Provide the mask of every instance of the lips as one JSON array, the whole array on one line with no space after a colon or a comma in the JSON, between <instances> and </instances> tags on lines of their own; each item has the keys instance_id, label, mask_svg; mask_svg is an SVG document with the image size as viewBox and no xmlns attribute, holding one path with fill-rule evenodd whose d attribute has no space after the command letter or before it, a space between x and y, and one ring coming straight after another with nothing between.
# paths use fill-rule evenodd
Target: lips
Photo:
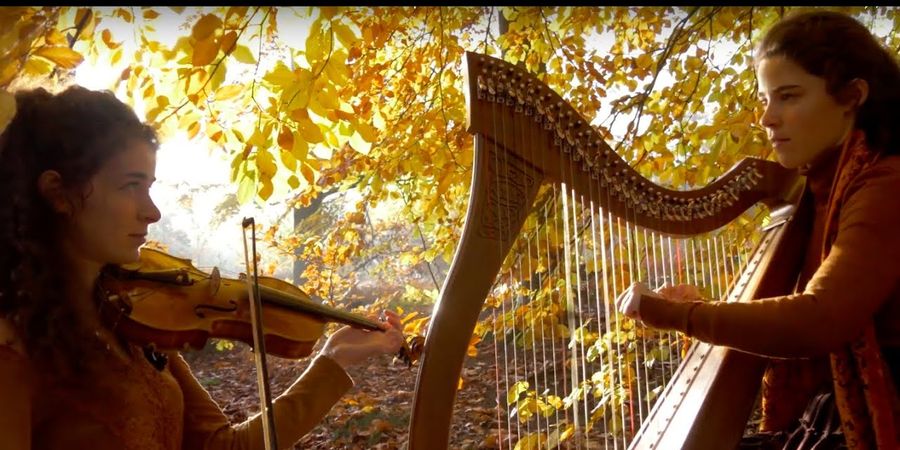
<instances>
[{"instance_id":1,"label":"lips","mask_svg":"<svg viewBox=\"0 0 900 450\"><path fill-rule=\"evenodd\" d=\"M791 140L787 138L774 137L769 139L774 147L779 147Z\"/></svg>"}]
</instances>

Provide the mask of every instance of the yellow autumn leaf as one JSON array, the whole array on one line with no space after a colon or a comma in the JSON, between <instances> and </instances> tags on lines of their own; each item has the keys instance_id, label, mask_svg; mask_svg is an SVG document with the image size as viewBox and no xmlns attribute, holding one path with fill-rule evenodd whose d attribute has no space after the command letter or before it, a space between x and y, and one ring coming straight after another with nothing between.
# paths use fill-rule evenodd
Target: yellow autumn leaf
<instances>
[{"instance_id":1,"label":"yellow autumn leaf","mask_svg":"<svg viewBox=\"0 0 900 450\"><path fill-rule=\"evenodd\" d=\"M247 46L241 45L237 45L231 55L238 61L245 64L256 64L256 59L251 51Z\"/></svg>"},{"instance_id":2,"label":"yellow autumn leaf","mask_svg":"<svg viewBox=\"0 0 900 450\"><path fill-rule=\"evenodd\" d=\"M244 172L240 181L238 190L237 197L239 204L244 204L253 197L256 191L256 182L254 178L247 176Z\"/></svg>"},{"instance_id":3,"label":"yellow autumn leaf","mask_svg":"<svg viewBox=\"0 0 900 450\"><path fill-rule=\"evenodd\" d=\"M216 92L214 98L215 101L222 101L232 99L240 95L244 91L245 87L240 84L232 84L230 85L221 86Z\"/></svg>"},{"instance_id":4,"label":"yellow autumn leaf","mask_svg":"<svg viewBox=\"0 0 900 450\"><path fill-rule=\"evenodd\" d=\"M260 181L262 185L260 190L258 193L259 197L263 200L268 200L273 192L273 186L271 178L263 177Z\"/></svg>"},{"instance_id":5,"label":"yellow autumn leaf","mask_svg":"<svg viewBox=\"0 0 900 450\"><path fill-rule=\"evenodd\" d=\"M195 121L188 128L187 132L187 136L188 140L192 139L197 135L201 128L200 123Z\"/></svg>"},{"instance_id":6,"label":"yellow autumn leaf","mask_svg":"<svg viewBox=\"0 0 900 450\"><path fill-rule=\"evenodd\" d=\"M133 15L127 10L123 8L118 8L114 11L114 15L121 18L127 22L128 23L132 23L133 21Z\"/></svg>"},{"instance_id":7,"label":"yellow autumn leaf","mask_svg":"<svg viewBox=\"0 0 900 450\"><path fill-rule=\"evenodd\" d=\"M263 129L255 128L253 133L247 142L252 145L264 148L268 148L270 143L271 123L271 122Z\"/></svg>"},{"instance_id":8,"label":"yellow autumn leaf","mask_svg":"<svg viewBox=\"0 0 900 450\"><path fill-rule=\"evenodd\" d=\"M479 336L473 334L470 341L467 351L467 356L472 357L476 357L478 354L477 344L482 340Z\"/></svg>"},{"instance_id":9,"label":"yellow autumn leaf","mask_svg":"<svg viewBox=\"0 0 900 450\"><path fill-rule=\"evenodd\" d=\"M348 143L358 152L364 155L368 155L372 147L372 143L368 142L362 138L359 132L353 132L349 139Z\"/></svg>"},{"instance_id":10,"label":"yellow autumn leaf","mask_svg":"<svg viewBox=\"0 0 900 450\"><path fill-rule=\"evenodd\" d=\"M291 152L295 159L301 161L305 161L307 157L309 149L309 145L302 137L298 131L294 131L293 146Z\"/></svg>"},{"instance_id":11,"label":"yellow autumn leaf","mask_svg":"<svg viewBox=\"0 0 900 450\"><path fill-rule=\"evenodd\" d=\"M118 48L121 44L116 42L112 40L112 35L110 29L104 29L101 33L101 39L104 43L109 49L114 49Z\"/></svg>"},{"instance_id":12,"label":"yellow autumn leaf","mask_svg":"<svg viewBox=\"0 0 900 450\"><path fill-rule=\"evenodd\" d=\"M320 62L325 60L326 52L330 46L326 39L330 39L330 33L327 37L322 31L322 19L318 18L313 24L310 30L309 35L306 40L305 55L307 61L310 67L316 68Z\"/></svg>"},{"instance_id":13,"label":"yellow autumn leaf","mask_svg":"<svg viewBox=\"0 0 900 450\"><path fill-rule=\"evenodd\" d=\"M290 151L293 149L293 142L294 138L292 130L286 127L283 127L277 138L277 141L280 147L285 150Z\"/></svg>"},{"instance_id":14,"label":"yellow autumn leaf","mask_svg":"<svg viewBox=\"0 0 900 450\"><path fill-rule=\"evenodd\" d=\"M324 136L318 126L309 119L307 118L297 121L298 126L298 130L302 138L305 142L314 144L322 142L324 140Z\"/></svg>"},{"instance_id":15,"label":"yellow autumn leaf","mask_svg":"<svg viewBox=\"0 0 900 450\"><path fill-rule=\"evenodd\" d=\"M68 46L68 40L66 36L58 30L54 29L48 32L44 37L45 43L52 46Z\"/></svg>"},{"instance_id":16,"label":"yellow autumn leaf","mask_svg":"<svg viewBox=\"0 0 900 450\"><path fill-rule=\"evenodd\" d=\"M291 85L296 80L296 76L282 61L278 61L273 69L272 69L263 76L263 80L277 88L283 88Z\"/></svg>"},{"instance_id":17,"label":"yellow autumn leaf","mask_svg":"<svg viewBox=\"0 0 900 450\"><path fill-rule=\"evenodd\" d=\"M223 142L224 132L218 124L214 122L208 122L206 126L206 133L212 141L216 142L221 144Z\"/></svg>"},{"instance_id":18,"label":"yellow autumn leaf","mask_svg":"<svg viewBox=\"0 0 900 450\"><path fill-rule=\"evenodd\" d=\"M323 134L328 145L332 148L338 148L342 146L341 141L337 137L337 136L333 131L329 129L324 132Z\"/></svg>"},{"instance_id":19,"label":"yellow autumn leaf","mask_svg":"<svg viewBox=\"0 0 900 450\"><path fill-rule=\"evenodd\" d=\"M685 62L685 66L686 70L690 71L694 71L699 69L703 64L700 58L693 56L689 56Z\"/></svg>"},{"instance_id":20,"label":"yellow autumn leaf","mask_svg":"<svg viewBox=\"0 0 900 450\"><path fill-rule=\"evenodd\" d=\"M142 14L145 19L151 19L151 20L156 18L161 14L153 10L148 10L145 10Z\"/></svg>"},{"instance_id":21,"label":"yellow autumn leaf","mask_svg":"<svg viewBox=\"0 0 900 450\"><path fill-rule=\"evenodd\" d=\"M198 41L206 40L218 29L222 26L222 22L220 18L212 14L206 14L197 21L192 28L191 35L192 38Z\"/></svg>"},{"instance_id":22,"label":"yellow autumn leaf","mask_svg":"<svg viewBox=\"0 0 900 450\"><path fill-rule=\"evenodd\" d=\"M234 45L238 37L236 31L230 31L223 35L220 41L220 46L222 50L226 52L230 52L234 50Z\"/></svg>"},{"instance_id":23,"label":"yellow autumn leaf","mask_svg":"<svg viewBox=\"0 0 900 450\"><path fill-rule=\"evenodd\" d=\"M339 109L340 105L337 96L332 93L329 88L329 90L320 90L316 93L315 98L319 104L323 106L326 110L330 110Z\"/></svg>"},{"instance_id":24,"label":"yellow autumn leaf","mask_svg":"<svg viewBox=\"0 0 900 450\"><path fill-rule=\"evenodd\" d=\"M3 65L2 69L0 69L0 87L5 87L14 79L16 75L19 71L21 67L19 61L15 60L8 64Z\"/></svg>"},{"instance_id":25,"label":"yellow autumn leaf","mask_svg":"<svg viewBox=\"0 0 900 450\"><path fill-rule=\"evenodd\" d=\"M3 132L12 120L16 112L16 105L15 96L4 90L0 92L0 133Z\"/></svg>"},{"instance_id":26,"label":"yellow autumn leaf","mask_svg":"<svg viewBox=\"0 0 900 450\"><path fill-rule=\"evenodd\" d=\"M74 23L77 24L81 23L85 18L88 14L93 14L91 10L88 8L79 8L76 12ZM88 18L88 21L90 21L90 18Z\"/></svg>"},{"instance_id":27,"label":"yellow autumn leaf","mask_svg":"<svg viewBox=\"0 0 900 450\"><path fill-rule=\"evenodd\" d=\"M346 85L351 76L351 72L346 63L336 61L336 59L332 59L325 67L325 71L328 77L335 85L341 86Z\"/></svg>"},{"instance_id":28,"label":"yellow autumn leaf","mask_svg":"<svg viewBox=\"0 0 900 450\"><path fill-rule=\"evenodd\" d=\"M299 180L295 175L291 175L287 180L288 185L293 189L297 189L299 186Z\"/></svg>"},{"instance_id":29,"label":"yellow autumn leaf","mask_svg":"<svg viewBox=\"0 0 900 450\"><path fill-rule=\"evenodd\" d=\"M295 110L299 109L305 111L310 102L310 87L309 83L298 80L293 86L283 91L282 102L288 110ZM304 74L302 71L299 75L302 77Z\"/></svg>"},{"instance_id":30,"label":"yellow autumn leaf","mask_svg":"<svg viewBox=\"0 0 900 450\"><path fill-rule=\"evenodd\" d=\"M267 178L271 178L277 171L277 166L273 157L269 151L263 148L259 148L256 159L256 164L262 179Z\"/></svg>"},{"instance_id":31,"label":"yellow autumn leaf","mask_svg":"<svg viewBox=\"0 0 900 450\"><path fill-rule=\"evenodd\" d=\"M115 65L118 63L122 56L122 48L116 48L116 49L112 51L112 54L110 58L110 63L111 65Z\"/></svg>"},{"instance_id":32,"label":"yellow autumn leaf","mask_svg":"<svg viewBox=\"0 0 900 450\"><path fill-rule=\"evenodd\" d=\"M40 76L49 74L53 69L52 65L48 60L33 58L29 58L26 62L23 68L23 72L27 75L32 76Z\"/></svg>"},{"instance_id":33,"label":"yellow autumn leaf","mask_svg":"<svg viewBox=\"0 0 900 450\"><path fill-rule=\"evenodd\" d=\"M203 40L199 40L192 45L193 49L192 63L194 67L207 65L213 62L219 51L220 46L219 41L214 35L211 35Z\"/></svg>"},{"instance_id":34,"label":"yellow autumn leaf","mask_svg":"<svg viewBox=\"0 0 900 450\"><path fill-rule=\"evenodd\" d=\"M315 176L313 170L308 164L304 163L300 165L301 173L304 178L309 184L313 184L315 180Z\"/></svg>"},{"instance_id":35,"label":"yellow autumn leaf","mask_svg":"<svg viewBox=\"0 0 900 450\"><path fill-rule=\"evenodd\" d=\"M356 128L357 131L364 140L370 143L375 142L378 138L378 130L367 123L361 121L357 123Z\"/></svg>"},{"instance_id":36,"label":"yellow autumn leaf","mask_svg":"<svg viewBox=\"0 0 900 450\"><path fill-rule=\"evenodd\" d=\"M34 51L34 55L42 57L49 60L58 66L67 69L72 69L74 68L83 61L83 56L79 53L65 46L50 47L48 46L43 46Z\"/></svg>"},{"instance_id":37,"label":"yellow autumn leaf","mask_svg":"<svg viewBox=\"0 0 900 450\"><path fill-rule=\"evenodd\" d=\"M320 100L323 96L321 91L318 91L314 96L310 98L307 106L309 111L321 117L329 118L329 109L323 106Z\"/></svg>"},{"instance_id":38,"label":"yellow autumn leaf","mask_svg":"<svg viewBox=\"0 0 900 450\"><path fill-rule=\"evenodd\" d=\"M217 90L222 84L225 80L228 70L228 65L220 65L215 68L210 75L209 85L208 83L207 87L211 90Z\"/></svg>"},{"instance_id":39,"label":"yellow autumn leaf","mask_svg":"<svg viewBox=\"0 0 900 450\"><path fill-rule=\"evenodd\" d=\"M326 19L330 19L334 17L334 16L337 12L338 11L336 7L321 7L320 10L320 15Z\"/></svg>"},{"instance_id":40,"label":"yellow autumn leaf","mask_svg":"<svg viewBox=\"0 0 900 450\"><path fill-rule=\"evenodd\" d=\"M571 425L567 425L565 431L561 434L559 439L560 441L564 441L573 435L575 431L574 425L569 424Z\"/></svg>"},{"instance_id":41,"label":"yellow autumn leaf","mask_svg":"<svg viewBox=\"0 0 900 450\"><path fill-rule=\"evenodd\" d=\"M338 39L345 48L349 49L353 47L360 39L359 38L348 25L342 23L336 22L332 22L332 29L336 34Z\"/></svg>"},{"instance_id":42,"label":"yellow autumn leaf","mask_svg":"<svg viewBox=\"0 0 900 450\"><path fill-rule=\"evenodd\" d=\"M296 169L297 162L292 153L283 149L280 152L282 164L290 171L295 171Z\"/></svg>"}]
</instances>

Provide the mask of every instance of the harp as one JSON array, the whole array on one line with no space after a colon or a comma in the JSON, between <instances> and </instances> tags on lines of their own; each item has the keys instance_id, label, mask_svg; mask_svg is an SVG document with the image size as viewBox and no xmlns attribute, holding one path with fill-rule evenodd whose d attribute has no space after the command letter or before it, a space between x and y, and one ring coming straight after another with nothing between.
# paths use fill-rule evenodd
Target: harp
<instances>
[{"instance_id":1,"label":"harp","mask_svg":"<svg viewBox=\"0 0 900 450\"><path fill-rule=\"evenodd\" d=\"M464 62L469 131L475 139L472 184L464 229L432 317L419 370L410 421L409 449L448 449L458 383L477 322L490 324L478 335L494 343L494 368L481 376L497 379L497 398L486 399L496 410L498 448L554 448L731 449L741 436L755 402L764 366L763 358L640 327L617 314L611 300L633 280L644 280L654 289L663 282L696 284L711 297L737 302L788 292L793 286L800 258L803 227L796 213L803 184L797 175L770 161L746 158L708 185L691 191L661 187L632 169L569 104L531 74L502 60L468 52ZM740 224L753 212L764 220L749 224L760 238L753 243L742 237Z\"/></svg>"}]
</instances>

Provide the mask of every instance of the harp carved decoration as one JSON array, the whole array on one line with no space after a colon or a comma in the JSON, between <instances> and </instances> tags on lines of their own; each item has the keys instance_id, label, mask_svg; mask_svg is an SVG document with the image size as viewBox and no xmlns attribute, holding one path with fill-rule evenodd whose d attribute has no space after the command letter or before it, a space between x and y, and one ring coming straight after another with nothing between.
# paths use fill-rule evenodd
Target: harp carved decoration
<instances>
[{"instance_id":1,"label":"harp carved decoration","mask_svg":"<svg viewBox=\"0 0 900 450\"><path fill-rule=\"evenodd\" d=\"M794 278L786 271L768 270L773 260L795 265L801 251L785 243L800 239L802 228L793 218L802 184L797 176L774 162L752 158L744 159L712 183L696 190L682 191L659 186L633 170L571 106L532 75L504 61L484 55L468 53L464 62L469 131L476 141L468 212L458 247L433 312L420 365L410 425L410 450L448 449L449 433L457 385L472 333L491 288L535 202L542 185L558 185L565 224L567 234L624 221L626 233L644 244L635 250L681 255L679 261L696 252L693 246L673 247L671 239L712 233L735 220L756 204L762 204L775 213L759 244L741 262L740 274L732 263L732 279L713 292L732 301L744 301L788 291ZM644 449L723 448L740 437L756 395L763 366L760 358L695 342L657 394L647 391L639 401L641 412L615 415L605 430L585 430L587 440L592 433L622 440L620 445ZM580 296L585 289L598 299L593 323L616 320L601 304L617 294L597 280L597 267L591 276L582 268L577 282L565 289ZM594 404L573 408L571 422L582 427L601 405ZM562 366L574 384L590 381L568 358ZM687 281L699 281L698 272L715 274L725 263L687 272ZM727 258L715 239L707 252L729 262L739 258ZM666 270L644 258L645 274ZM569 205L579 201L590 204L582 213ZM615 237L611 227L608 235L599 233L601 243ZM575 313L570 300L567 304L570 324ZM603 255L612 255L621 249L603 248ZM674 264L668 278L675 280Z\"/></svg>"}]
</instances>

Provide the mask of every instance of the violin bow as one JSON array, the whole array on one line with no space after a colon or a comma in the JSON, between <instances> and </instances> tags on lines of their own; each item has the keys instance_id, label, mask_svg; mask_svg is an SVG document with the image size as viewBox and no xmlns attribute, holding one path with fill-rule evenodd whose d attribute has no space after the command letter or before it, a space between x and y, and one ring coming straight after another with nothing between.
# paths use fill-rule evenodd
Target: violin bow
<instances>
[{"instance_id":1,"label":"violin bow","mask_svg":"<svg viewBox=\"0 0 900 450\"><path fill-rule=\"evenodd\" d=\"M247 283L248 297L250 303L251 321L253 334L254 348L258 387L261 406L261 412L262 426L266 450L278 450L277 441L269 380L267 371L266 354L264 338L264 330L262 322L262 311L259 288L256 254L255 221L251 216L243 220L242 224L244 236L243 240L246 266L248 275L245 279ZM252 254L252 284L250 274L250 263L251 259L248 253L246 233L248 226L251 230Z\"/></svg>"}]
</instances>

